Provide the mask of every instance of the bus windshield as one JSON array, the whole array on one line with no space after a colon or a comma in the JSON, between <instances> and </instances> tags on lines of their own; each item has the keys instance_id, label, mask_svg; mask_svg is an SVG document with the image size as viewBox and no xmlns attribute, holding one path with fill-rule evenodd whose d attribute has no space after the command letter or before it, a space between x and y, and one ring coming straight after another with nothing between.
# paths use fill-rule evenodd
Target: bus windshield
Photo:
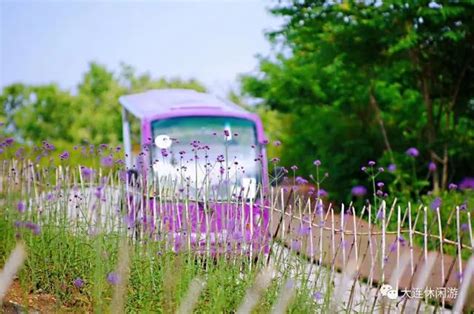
<instances>
[{"instance_id":1,"label":"bus windshield","mask_svg":"<svg viewBox=\"0 0 474 314\"><path fill-rule=\"evenodd\" d=\"M255 198L261 179L261 161L255 125L252 121L241 118L218 116L191 116L187 117L177 117L152 121L153 148L152 155L153 172L162 188L164 186L181 195L194 199L209 199L220 200L232 198Z\"/></svg>"}]
</instances>

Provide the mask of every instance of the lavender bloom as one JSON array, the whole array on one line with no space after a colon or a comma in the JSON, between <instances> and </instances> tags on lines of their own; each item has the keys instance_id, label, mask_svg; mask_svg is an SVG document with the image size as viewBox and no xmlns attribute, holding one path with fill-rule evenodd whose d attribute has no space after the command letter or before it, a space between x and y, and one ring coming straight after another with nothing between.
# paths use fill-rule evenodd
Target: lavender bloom
<instances>
[{"instance_id":1,"label":"lavender bloom","mask_svg":"<svg viewBox=\"0 0 474 314\"><path fill-rule=\"evenodd\" d=\"M379 167L378 170L380 172L384 172L384 168L383 167Z\"/></svg>"},{"instance_id":2,"label":"lavender bloom","mask_svg":"<svg viewBox=\"0 0 474 314\"><path fill-rule=\"evenodd\" d=\"M17 208L18 212L23 213L25 211L26 207L24 202L23 201L19 201L17 205Z\"/></svg>"},{"instance_id":3,"label":"lavender bloom","mask_svg":"<svg viewBox=\"0 0 474 314\"><path fill-rule=\"evenodd\" d=\"M281 160L279 158L275 157L271 159L271 162L273 163L277 163Z\"/></svg>"},{"instance_id":4,"label":"lavender bloom","mask_svg":"<svg viewBox=\"0 0 474 314\"><path fill-rule=\"evenodd\" d=\"M428 168L429 172L433 172L436 171L437 168L436 163L432 162L431 161L428 165Z\"/></svg>"},{"instance_id":5,"label":"lavender bloom","mask_svg":"<svg viewBox=\"0 0 474 314\"><path fill-rule=\"evenodd\" d=\"M394 164L390 164L387 168L389 172L393 173L394 172L396 171L396 165Z\"/></svg>"},{"instance_id":6,"label":"lavender bloom","mask_svg":"<svg viewBox=\"0 0 474 314\"><path fill-rule=\"evenodd\" d=\"M377 196L382 197L384 194L382 190L377 190L376 193Z\"/></svg>"},{"instance_id":7,"label":"lavender bloom","mask_svg":"<svg viewBox=\"0 0 474 314\"><path fill-rule=\"evenodd\" d=\"M370 161L369 160L368 165L371 167L375 166L376 162L374 161Z\"/></svg>"},{"instance_id":8,"label":"lavender bloom","mask_svg":"<svg viewBox=\"0 0 474 314\"><path fill-rule=\"evenodd\" d=\"M397 250L397 245L395 240L393 243L392 242L389 248L390 252L393 252Z\"/></svg>"},{"instance_id":9,"label":"lavender bloom","mask_svg":"<svg viewBox=\"0 0 474 314\"><path fill-rule=\"evenodd\" d=\"M64 151L64 152L59 155L59 156L61 160L65 160L69 159L70 155L68 151Z\"/></svg>"},{"instance_id":10,"label":"lavender bloom","mask_svg":"<svg viewBox=\"0 0 474 314\"><path fill-rule=\"evenodd\" d=\"M103 167L112 167L114 163L114 161L112 157L110 156L106 156L100 159L102 160L100 162Z\"/></svg>"},{"instance_id":11,"label":"lavender bloom","mask_svg":"<svg viewBox=\"0 0 474 314\"><path fill-rule=\"evenodd\" d=\"M88 180L92 178L94 174L94 171L92 169L82 166L81 169L81 173L84 178L84 179Z\"/></svg>"},{"instance_id":12,"label":"lavender bloom","mask_svg":"<svg viewBox=\"0 0 474 314\"><path fill-rule=\"evenodd\" d=\"M273 144L275 144L273 145L277 147L281 145L281 142L277 140L276 142L275 140Z\"/></svg>"},{"instance_id":13,"label":"lavender bloom","mask_svg":"<svg viewBox=\"0 0 474 314\"><path fill-rule=\"evenodd\" d=\"M462 211L466 211L467 209L467 201L464 201L459 207L460 210Z\"/></svg>"},{"instance_id":14,"label":"lavender bloom","mask_svg":"<svg viewBox=\"0 0 474 314\"><path fill-rule=\"evenodd\" d=\"M460 229L463 231L468 231L469 229L469 227L467 223L463 223L462 225L461 223Z\"/></svg>"},{"instance_id":15,"label":"lavender bloom","mask_svg":"<svg viewBox=\"0 0 474 314\"><path fill-rule=\"evenodd\" d=\"M4 142L5 144L5 146L9 146L13 144L14 143L14 139L12 138L6 138Z\"/></svg>"},{"instance_id":16,"label":"lavender bloom","mask_svg":"<svg viewBox=\"0 0 474 314\"><path fill-rule=\"evenodd\" d=\"M448 187L449 190L456 190L458 187L456 184L452 183L450 183Z\"/></svg>"},{"instance_id":17,"label":"lavender bloom","mask_svg":"<svg viewBox=\"0 0 474 314\"><path fill-rule=\"evenodd\" d=\"M107 281L112 285L118 285L116 284L120 283L120 276L115 272L110 272L107 276Z\"/></svg>"},{"instance_id":18,"label":"lavender bloom","mask_svg":"<svg viewBox=\"0 0 474 314\"><path fill-rule=\"evenodd\" d=\"M378 182L377 185L377 187L382 188L384 187L384 183L382 182Z\"/></svg>"},{"instance_id":19,"label":"lavender bloom","mask_svg":"<svg viewBox=\"0 0 474 314\"><path fill-rule=\"evenodd\" d=\"M80 278L79 277L77 278L73 281L74 286L78 288L82 288L84 285L84 281Z\"/></svg>"},{"instance_id":20,"label":"lavender bloom","mask_svg":"<svg viewBox=\"0 0 474 314\"><path fill-rule=\"evenodd\" d=\"M167 150L165 149L161 149L161 155L164 157L168 157L168 155L169 155Z\"/></svg>"},{"instance_id":21,"label":"lavender bloom","mask_svg":"<svg viewBox=\"0 0 474 314\"><path fill-rule=\"evenodd\" d=\"M367 169L364 165L362 168L361 166L361 171L365 172Z\"/></svg>"},{"instance_id":22,"label":"lavender bloom","mask_svg":"<svg viewBox=\"0 0 474 314\"><path fill-rule=\"evenodd\" d=\"M266 145L270 142L266 139L265 140L264 139L262 143L265 145Z\"/></svg>"},{"instance_id":23,"label":"lavender bloom","mask_svg":"<svg viewBox=\"0 0 474 314\"><path fill-rule=\"evenodd\" d=\"M230 135L230 134L229 130L225 129L224 132L225 137L229 137Z\"/></svg>"},{"instance_id":24,"label":"lavender bloom","mask_svg":"<svg viewBox=\"0 0 474 314\"><path fill-rule=\"evenodd\" d=\"M290 169L294 171L298 170L298 167L295 165L291 166Z\"/></svg>"},{"instance_id":25,"label":"lavender bloom","mask_svg":"<svg viewBox=\"0 0 474 314\"><path fill-rule=\"evenodd\" d=\"M321 165L321 161L320 160L316 160L312 163L316 166L319 167Z\"/></svg>"},{"instance_id":26,"label":"lavender bloom","mask_svg":"<svg viewBox=\"0 0 474 314\"><path fill-rule=\"evenodd\" d=\"M41 230L40 226L32 222L26 222L24 225L25 228L29 229L34 233L32 234L39 235L41 231Z\"/></svg>"},{"instance_id":27,"label":"lavender bloom","mask_svg":"<svg viewBox=\"0 0 474 314\"><path fill-rule=\"evenodd\" d=\"M432 210L438 210L441 206L442 202L441 198L438 197L434 199L430 206Z\"/></svg>"},{"instance_id":28,"label":"lavender bloom","mask_svg":"<svg viewBox=\"0 0 474 314\"><path fill-rule=\"evenodd\" d=\"M320 292L318 291L313 294L313 298L317 301L319 301L323 299L323 294Z\"/></svg>"},{"instance_id":29,"label":"lavender bloom","mask_svg":"<svg viewBox=\"0 0 474 314\"><path fill-rule=\"evenodd\" d=\"M218 157L217 155L217 162L221 163L225 161L225 159L223 155L219 155Z\"/></svg>"},{"instance_id":30,"label":"lavender bloom","mask_svg":"<svg viewBox=\"0 0 474 314\"><path fill-rule=\"evenodd\" d=\"M469 189L474 190L474 177L465 177L459 184L459 189L463 190L467 190Z\"/></svg>"},{"instance_id":31,"label":"lavender bloom","mask_svg":"<svg viewBox=\"0 0 474 314\"><path fill-rule=\"evenodd\" d=\"M328 195L327 191L326 191L323 189L319 189L318 193L316 194L320 197L327 197Z\"/></svg>"},{"instance_id":32,"label":"lavender bloom","mask_svg":"<svg viewBox=\"0 0 474 314\"><path fill-rule=\"evenodd\" d=\"M415 158L419 156L419 152L417 148L413 147L409 148L406 152L407 155L411 157Z\"/></svg>"},{"instance_id":33,"label":"lavender bloom","mask_svg":"<svg viewBox=\"0 0 474 314\"><path fill-rule=\"evenodd\" d=\"M363 196L367 193L367 189L363 186L354 186L351 191L352 195L357 197L361 197Z\"/></svg>"},{"instance_id":34,"label":"lavender bloom","mask_svg":"<svg viewBox=\"0 0 474 314\"><path fill-rule=\"evenodd\" d=\"M300 185L307 184L308 182L307 180L299 176L298 177L297 176L295 180L296 182L296 183Z\"/></svg>"}]
</instances>

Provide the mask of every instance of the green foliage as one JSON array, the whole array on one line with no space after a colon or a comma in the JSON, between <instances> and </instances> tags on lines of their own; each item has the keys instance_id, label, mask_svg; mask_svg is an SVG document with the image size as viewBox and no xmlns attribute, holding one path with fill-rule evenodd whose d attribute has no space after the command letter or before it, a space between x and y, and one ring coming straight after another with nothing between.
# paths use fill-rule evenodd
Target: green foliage
<instances>
[{"instance_id":1,"label":"green foliage","mask_svg":"<svg viewBox=\"0 0 474 314\"><path fill-rule=\"evenodd\" d=\"M417 177L425 176L426 165L431 160L439 165L430 180L430 187L418 187L418 192L425 192L429 188L438 193L439 189L446 189L448 184L474 172L473 164L474 138L472 131L474 126L473 87L474 23L472 19L474 6L471 2L387 1L380 2L364 1L297 1L275 2L271 12L285 21L280 28L267 34L274 45L275 56L260 59L259 74L241 77L243 93L262 100L262 105L292 115L287 137L290 141L283 148L282 159L286 166L297 164L309 175L313 159L321 159L332 177L327 182L332 198L344 199L353 185L365 179L358 170L370 160L381 160L383 166L398 162L408 147L417 147L421 154L418 163L423 164Z\"/></svg>"},{"instance_id":2,"label":"green foliage","mask_svg":"<svg viewBox=\"0 0 474 314\"><path fill-rule=\"evenodd\" d=\"M117 75L98 63L91 63L74 93L62 90L55 84L36 86L29 86L22 84L13 84L4 88L0 97L0 121L4 121L6 133L14 134L17 140L27 143L36 143L46 140L51 141L60 149L70 148L74 145L87 143L96 144L106 143L114 146L122 142L121 110L117 99L123 94L139 92L151 89L174 88L184 88L205 91L205 86L194 80L185 81L178 79L154 79L147 73L137 74L131 66L122 64L120 71Z\"/></svg>"}]
</instances>

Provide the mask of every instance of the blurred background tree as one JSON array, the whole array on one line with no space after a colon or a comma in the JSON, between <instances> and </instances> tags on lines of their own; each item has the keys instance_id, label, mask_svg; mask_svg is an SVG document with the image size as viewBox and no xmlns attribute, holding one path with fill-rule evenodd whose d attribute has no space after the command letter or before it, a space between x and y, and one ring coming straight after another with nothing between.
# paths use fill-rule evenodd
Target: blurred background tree
<instances>
[{"instance_id":1,"label":"blurred background tree","mask_svg":"<svg viewBox=\"0 0 474 314\"><path fill-rule=\"evenodd\" d=\"M332 178L326 182L330 190L335 192L338 199L348 195L351 187L367 178L359 169L370 160L378 160L380 165L394 164L400 169L411 169L411 161L415 161L418 170L415 176L403 177L402 172L384 173L382 179L393 182L398 190L403 189L407 196L414 196L412 192L446 189L448 184L474 172L474 162L472 154L474 150L474 66L474 6L473 2L429 1L277 1L271 11L274 15L282 17L285 22L280 29L267 33L269 40L273 43L275 54L261 59L258 73L241 77L243 95L261 99L261 106L287 113L292 116L290 129L282 151L282 160L285 165L299 164L303 174L314 172L313 159L322 159ZM415 159L405 154L409 147L416 147L421 155ZM435 162L436 168L429 173L428 162ZM416 179L425 177L429 174L430 182Z\"/></svg>"},{"instance_id":2,"label":"blurred background tree","mask_svg":"<svg viewBox=\"0 0 474 314\"><path fill-rule=\"evenodd\" d=\"M29 144L49 140L60 146L69 146L86 143L97 144L105 143L115 145L121 143L122 137L121 108L117 100L123 94L139 92L155 88L184 88L205 91L205 86L194 80L185 81L178 79L154 79L147 73L137 74L131 65L122 64L120 72L115 74L102 65L92 62L78 85L77 92L73 93L61 90L57 85L53 84L37 86L30 86L22 84L15 84L5 87L0 97L0 101L3 105L0 112L0 118L5 121L5 130L13 135L21 142Z\"/></svg>"}]
</instances>

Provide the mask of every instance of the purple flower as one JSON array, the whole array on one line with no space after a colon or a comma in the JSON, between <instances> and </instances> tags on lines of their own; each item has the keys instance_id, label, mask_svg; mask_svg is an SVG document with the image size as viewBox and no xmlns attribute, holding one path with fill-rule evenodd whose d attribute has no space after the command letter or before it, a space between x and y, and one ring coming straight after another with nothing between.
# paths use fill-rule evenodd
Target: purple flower
<instances>
[{"instance_id":1,"label":"purple flower","mask_svg":"<svg viewBox=\"0 0 474 314\"><path fill-rule=\"evenodd\" d=\"M290 169L294 171L298 170L298 167L295 165L291 166Z\"/></svg>"},{"instance_id":2,"label":"purple flower","mask_svg":"<svg viewBox=\"0 0 474 314\"><path fill-rule=\"evenodd\" d=\"M474 190L474 177L465 177L459 184L459 189L463 190L467 190L469 189Z\"/></svg>"},{"instance_id":3,"label":"purple flower","mask_svg":"<svg viewBox=\"0 0 474 314\"><path fill-rule=\"evenodd\" d=\"M218 157L217 155L217 162L220 162L221 163L225 161L224 156L223 155L219 155Z\"/></svg>"},{"instance_id":4,"label":"purple flower","mask_svg":"<svg viewBox=\"0 0 474 314\"><path fill-rule=\"evenodd\" d=\"M279 158L275 157L271 159L271 162L273 163L277 163L281 160Z\"/></svg>"},{"instance_id":5,"label":"purple flower","mask_svg":"<svg viewBox=\"0 0 474 314\"><path fill-rule=\"evenodd\" d=\"M419 156L419 152L417 148L413 147L409 148L406 152L407 155L411 157L415 158Z\"/></svg>"},{"instance_id":6,"label":"purple flower","mask_svg":"<svg viewBox=\"0 0 474 314\"><path fill-rule=\"evenodd\" d=\"M368 164L368 166L372 167L375 166L376 162L374 161L369 161Z\"/></svg>"},{"instance_id":7,"label":"purple flower","mask_svg":"<svg viewBox=\"0 0 474 314\"><path fill-rule=\"evenodd\" d=\"M120 276L115 272L110 272L107 276L107 281L112 285L117 285L120 281Z\"/></svg>"},{"instance_id":8,"label":"purple flower","mask_svg":"<svg viewBox=\"0 0 474 314\"><path fill-rule=\"evenodd\" d=\"M382 197L384 194L382 190L377 190L376 193L377 196Z\"/></svg>"},{"instance_id":9,"label":"purple flower","mask_svg":"<svg viewBox=\"0 0 474 314\"><path fill-rule=\"evenodd\" d=\"M296 183L300 185L307 184L308 182L307 180L299 176L298 177L297 176L295 180L296 182Z\"/></svg>"},{"instance_id":10,"label":"purple flower","mask_svg":"<svg viewBox=\"0 0 474 314\"><path fill-rule=\"evenodd\" d=\"M432 210L438 210L441 206L442 202L441 198L437 197L432 201L432 202L430 206Z\"/></svg>"},{"instance_id":11,"label":"purple flower","mask_svg":"<svg viewBox=\"0 0 474 314\"><path fill-rule=\"evenodd\" d=\"M323 299L323 294L320 292L318 291L313 294L313 298L317 301L319 301Z\"/></svg>"},{"instance_id":12,"label":"purple flower","mask_svg":"<svg viewBox=\"0 0 474 314\"><path fill-rule=\"evenodd\" d=\"M167 150L165 149L161 149L161 155L164 157L168 157L168 155L169 155Z\"/></svg>"},{"instance_id":13,"label":"purple flower","mask_svg":"<svg viewBox=\"0 0 474 314\"><path fill-rule=\"evenodd\" d=\"M77 278L73 281L74 286L78 288L82 288L84 285L84 281L80 278L79 277Z\"/></svg>"},{"instance_id":14,"label":"purple flower","mask_svg":"<svg viewBox=\"0 0 474 314\"><path fill-rule=\"evenodd\" d=\"M278 141L274 141L273 145L277 147L281 145L281 142L277 140Z\"/></svg>"},{"instance_id":15,"label":"purple flower","mask_svg":"<svg viewBox=\"0 0 474 314\"><path fill-rule=\"evenodd\" d=\"M318 193L316 194L320 197L327 197L328 195L327 191L326 191L323 189L319 189Z\"/></svg>"},{"instance_id":16,"label":"purple flower","mask_svg":"<svg viewBox=\"0 0 474 314\"><path fill-rule=\"evenodd\" d=\"M428 165L428 168L429 172L433 172L436 171L437 168L436 163L432 162L431 161Z\"/></svg>"},{"instance_id":17,"label":"purple flower","mask_svg":"<svg viewBox=\"0 0 474 314\"><path fill-rule=\"evenodd\" d=\"M230 135L230 133L228 129L225 129L224 132L225 137L229 137Z\"/></svg>"},{"instance_id":18,"label":"purple flower","mask_svg":"<svg viewBox=\"0 0 474 314\"><path fill-rule=\"evenodd\" d=\"M39 225L32 222L27 222L24 224L25 228L29 229L34 233L32 234L39 235L41 233L41 229Z\"/></svg>"},{"instance_id":19,"label":"purple flower","mask_svg":"<svg viewBox=\"0 0 474 314\"><path fill-rule=\"evenodd\" d=\"M104 156L106 157L102 157L100 162L103 167L112 167L114 163L114 161L112 157L110 156Z\"/></svg>"},{"instance_id":20,"label":"purple flower","mask_svg":"<svg viewBox=\"0 0 474 314\"><path fill-rule=\"evenodd\" d=\"M81 169L81 173L84 179L89 180L93 177L94 173L95 172L91 169L84 166L82 166Z\"/></svg>"},{"instance_id":21,"label":"purple flower","mask_svg":"<svg viewBox=\"0 0 474 314\"><path fill-rule=\"evenodd\" d=\"M266 139L265 140L264 139L262 143L264 144L262 145L266 145L270 142Z\"/></svg>"},{"instance_id":22,"label":"purple flower","mask_svg":"<svg viewBox=\"0 0 474 314\"><path fill-rule=\"evenodd\" d=\"M458 187L456 184L452 183L450 183L448 187L449 190L456 190Z\"/></svg>"},{"instance_id":23,"label":"purple flower","mask_svg":"<svg viewBox=\"0 0 474 314\"><path fill-rule=\"evenodd\" d=\"M459 207L460 210L462 211L466 211L467 209L467 200L463 202Z\"/></svg>"},{"instance_id":24,"label":"purple flower","mask_svg":"<svg viewBox=\"0 0 474 314\"><path fill-rule=\"evenodd\" d=\"M5 146L9 146L13 144L14 143L14 139L12 138L6 138L4 142L5 144Z\"/></svg>"},{"instance_id":25,"label":"purple flower","mask_svg":"<svg viewBox=\"0 0 474 314\"><path fill-rule=\"evenodd\" d=\"M68 151L64 151L64 152L59 155L59 156L61 160L65 160L69 159L70 155Z\"/></svg>"},{"instance_id":26,"label":"purple flower","mask_svg":"<svg viewBox=\"0 0 474 314\"><path fill-rule=\"evenodd\" d=\"M377 182L377 187L379 188L383 188L384 187L384 183L382 182Z\"/></svg>"},{"instance_id":27,"label":"purple flower","mask_svg":"<svg viewBox=\"0 0 474 314\"><path fill-rule=\"evenodd\" d=\"M364 165L362 168L361 166L361 171L365 172L367 169Z\"/></svg>"},{"instance_id":28,"label":"purple flower","mask_svg":"<svg viewBox=\"0 0 474 314\"><path fill-rule=\"evenodd\" d=\"M19 201L17 204L17 208L18 212L23 213L25 211L26 207L24 202L23 201Z\"/></svg>"},{"instance_id":29,"label":"purple flower","mask_svg":"<svg viewBox=\"0 0 474 314\"><path fill-rule=\"evenodd\" d=\"M378 170L380 172L384 172L384 168L383 167L379 167Z\"/></svg>"},{"instance_id":30,"label":"purple flower","mask_svg":"<svg viewBox=\"0 0 474 314\"><path fill-rule=\"evenodd\" d=\"M468 231L469 229L469 227L467 223L463 223L462 225L461 223L460 229L463 231Z\"/></svg>"},{"instance_id":31,"label":"purple flower","mask_svg":"<svg viewBox=\"0 0 474 314\"><path fill-rule=\"evenodd\" d=\"M319 167L321 165L321 161L320 160L316 160L312 163L316 166Z\"/></svg>"},{"instance_id":32,"label":"purple flower","mask_svg":"<svg viewBox=\"0 0 474 314\"><path fill-rule=\"evenodd\" d=\"M352 195L357 197L361 197L363 196L367 193L367 189L363 186L354 186L351 191Z\"/></svg>"},{"instance_id":33,"label":"purple flower","mask_svg":"<svg viewBox=\"0 0 474 314\"><path fill-rule=\"evenodd\" d=\"M388 168L387 166L388 171L392 173L396 171L396 165L394 164L389 164Z\"/></svg>"}]
</instances>

